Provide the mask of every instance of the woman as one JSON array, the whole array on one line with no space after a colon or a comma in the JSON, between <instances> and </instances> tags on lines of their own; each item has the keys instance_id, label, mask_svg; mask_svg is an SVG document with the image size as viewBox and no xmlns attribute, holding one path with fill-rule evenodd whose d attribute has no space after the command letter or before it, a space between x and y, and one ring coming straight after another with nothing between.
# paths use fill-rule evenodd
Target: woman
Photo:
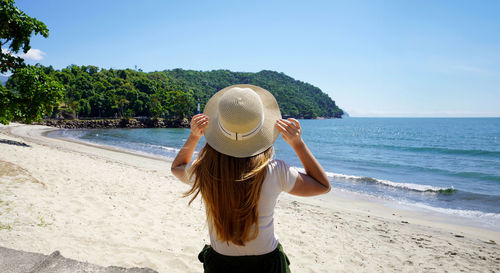
<instances>
[{"instance_id":1,"label":"woman","mask_svg":"<svg viewBox=\"0 0 500 273\"><path fill-rule=\"evenodd\" d=\"M191 134L173 162L171 168L173 174L181 180L192 185L186 196L193 195L190 204L200 193L205 204L211 244L206 246L198 256L206 272L289 272L289 262L274 233L273 215L277 197L283 191L294 195L311 196L325 193L330 190L330 184L322 167L309 150L301 137L301 127L296 119L282 119L278 105L273 95L263 88L251 85L233 85L219 91L208 101L203 114L195 115L191 121ZM273 145L280 133L285 141L293 148L305 170L305 175L280 160L273 160ZM197 159L191 163L191 159L197 143L204 134L207 143L200 152Z\"/></svg>"}]
</instances>

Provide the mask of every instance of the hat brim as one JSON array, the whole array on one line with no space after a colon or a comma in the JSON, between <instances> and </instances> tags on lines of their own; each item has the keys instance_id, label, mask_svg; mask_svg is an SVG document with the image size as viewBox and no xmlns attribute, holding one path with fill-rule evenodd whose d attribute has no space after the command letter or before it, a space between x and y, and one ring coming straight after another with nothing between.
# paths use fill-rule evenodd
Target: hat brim
<instances>
[{"instance_id":1,"label":"hat brim","mask_svg":"<svg viewBox=\"0 0 500 273\"><path fill-rule=\"evenodd\" d=\"M260 87L247 84L239 84L224 88L213 95L207 103L204 109L204 114L209 117L209 122L207 126L204 130L205 141L214 149L221 153L235 157L242 158L254 156L263 152L273 145L279 136L279 132L275 127L276 120L281 119L281 113L276 100L270 92ZM234 87L245 88L250 88L258 94L263 104L264 112L264 121L262 127L257 134L248 139L242 140L233 140L224 135L218 125L217 115L218 111L218 103L223 94Z\"/></svg>"}]
</instances>

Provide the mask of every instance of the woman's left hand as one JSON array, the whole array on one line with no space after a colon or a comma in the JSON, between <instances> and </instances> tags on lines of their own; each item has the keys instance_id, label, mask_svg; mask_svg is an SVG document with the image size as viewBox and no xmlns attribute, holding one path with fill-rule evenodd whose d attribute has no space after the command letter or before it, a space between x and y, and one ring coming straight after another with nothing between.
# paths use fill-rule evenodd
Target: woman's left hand
<instances>
[{"instance_id":1,"label":"woman's left hand","mask_svg":"<svg viewBox=\"0 0 500 273\"><path fill-rule=\"evenodd\" d=\"M199 137L203 136L203 131L204 129L208 124L209 117L204 114L198 114L192 117L190 124L191 132L191 134L194 136Z\"/></svg>"},{"instance_id":2,"label":"woman's left hand","mask_svg":"<svg viewBox=\"0 0 500 273\"><path fill-rule=\"evenodd\" d=\"M277 129L281 132L282 138L293 148L303 142L301 137L302 131L299 121L293 118L288 118L287 120L283 119L281 119L277 120L275 125Z\"/></svg>"}]
</instances>

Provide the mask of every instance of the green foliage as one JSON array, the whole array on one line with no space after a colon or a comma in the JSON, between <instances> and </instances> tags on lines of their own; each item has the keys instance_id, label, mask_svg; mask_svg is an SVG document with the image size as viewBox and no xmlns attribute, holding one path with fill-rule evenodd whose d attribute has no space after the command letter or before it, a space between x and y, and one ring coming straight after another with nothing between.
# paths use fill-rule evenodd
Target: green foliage
<instances>
[{"instance_id":1,"label":"green foliage","mask_svg":"<svg viewBox=\"0 0 500 273\"><path fill-rule=\"evenodd\" d=\"M318 88L310 84L298 81L282 73L266 70L255 73L233 72L227 70L216 70L203 72L190 70L175 69L170 71L154 72L164 74L168 77L180 80L186 84L187 88L193 91L194 98L200 99L203 110L204 105L212 95L222 88L235 84L253 84L264 88L269 91L275 96L277 100L283 115L304 118L310 118L323 117L330 118L335 117L340 118L343 112L328 95L324 93Z\"/></svg>"},{"instance_id":2,"label":"green foliage","mask_svg":"<svg viewBox=\"0 0 500 273\"><path fill-rule=\"evenodd\" d=\"M183 92L179 90L175 90L167 92L167 97L168 113L172 116L177 119L181 119L189 115L194 111L191 110L195 108L195 103L191 92Z\"/></svg>"},{"instance_id":3,"label":"green foliage","mask_svg":"<svg viewBox=\"0 0 500 273\"><path fill-rule=\"evenodd\" d=\"M0 117L1 123L8 123L8 121L13 119L28 123L41 120L44 115L51 115L54 108L58 106L64 95L64 86L49 75L45 74L43 68L38 66L29 66L19 69L10 77L7 83L7 92L2 91L0 101L7 101L0 110L0 114L5 114Z\"/></svg>"},{"instance_id":4,"label":"green foliage","mask_svg":"<svg viewBox=\"0 0 500 273\"><path fill-rule=\"evenodd\" d=\"M24 67L24 60L20 57L13 55L13 53L18 53L22 48L22 52L26 53L31 49L30 42L31 36L34 32L35 36L39 34L44 37L48 37L49 31L44 23L36 19L30 17L16 7L15 8L13 0L0 0L0 46L8 45L8 52L0 51L0 72L2 73Z\"/></svg>"},{"instance_id":5,"label":"green foliage","mask_svg":"<svg viewBox=\"0 0 500 273\"><path fill-rule=\"evenodd\" d=\"M11 119L12 121L13 115L11 112L10 106L11 104L11 98L9 95L10 91L1 84L0 85L0 123L3 124L8 124Z\"/></svg>"},{"instance_id":6,"label":"green foliage","mask_svg":"<svg viewBox=\"0 0 500 273\"><path fill-rule=\"evenodd\" d=\"M51 67L42 67L43 71L63 85L65 89L64 100L60 110L77 114L80 118L101 117L107 118L116 117L136 117L140 116L178 120L196 114L196 103L199 99L202 109L210 97L219 90L230 85L244 83L258 85L268 90L275 95L283 115L305 118L326 117L340 117L343 112L328 95L324 93L318 88L306 83L298 81L284 74L271 71L263 71L256 73L249 73L233 72L226 70L217 70L204 72L178 69L147 73L131 70L100 69L94 66L81 66L72 65L60 70L55 70ZM18 84L15 80L15 73L8 82L8 90L14 90Z\"/></svg>"}]
</instances>

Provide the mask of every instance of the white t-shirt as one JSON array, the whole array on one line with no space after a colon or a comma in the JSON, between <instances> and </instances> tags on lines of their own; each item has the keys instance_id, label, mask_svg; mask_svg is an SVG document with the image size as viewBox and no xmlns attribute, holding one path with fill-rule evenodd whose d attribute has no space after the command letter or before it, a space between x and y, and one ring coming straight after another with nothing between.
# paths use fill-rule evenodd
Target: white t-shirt
<instances>
[{"instance_id":1,"label":"white t-shirt","mask_svg":"<svg viewBox=\"0 0 500 273\"><path fill-rule=\"evenodd\" d=\"M267 173L262 185L261 194L258 204L258 225L259 231L257 237L250 241L245 242L245 246L240 246L236 245L231 242L224 242L216 239L216 235L215 228L210 228L210 238L212 248L217 252L224 255L233 256L256 255L260 255L268 253L276 249L278 242L277 238L274 232L274 210L278 196L282 192L288 192L292 190L298 176L298 171L283 161L279 160L272 160L267 167Z\"/></svg>"}]
</instances>

